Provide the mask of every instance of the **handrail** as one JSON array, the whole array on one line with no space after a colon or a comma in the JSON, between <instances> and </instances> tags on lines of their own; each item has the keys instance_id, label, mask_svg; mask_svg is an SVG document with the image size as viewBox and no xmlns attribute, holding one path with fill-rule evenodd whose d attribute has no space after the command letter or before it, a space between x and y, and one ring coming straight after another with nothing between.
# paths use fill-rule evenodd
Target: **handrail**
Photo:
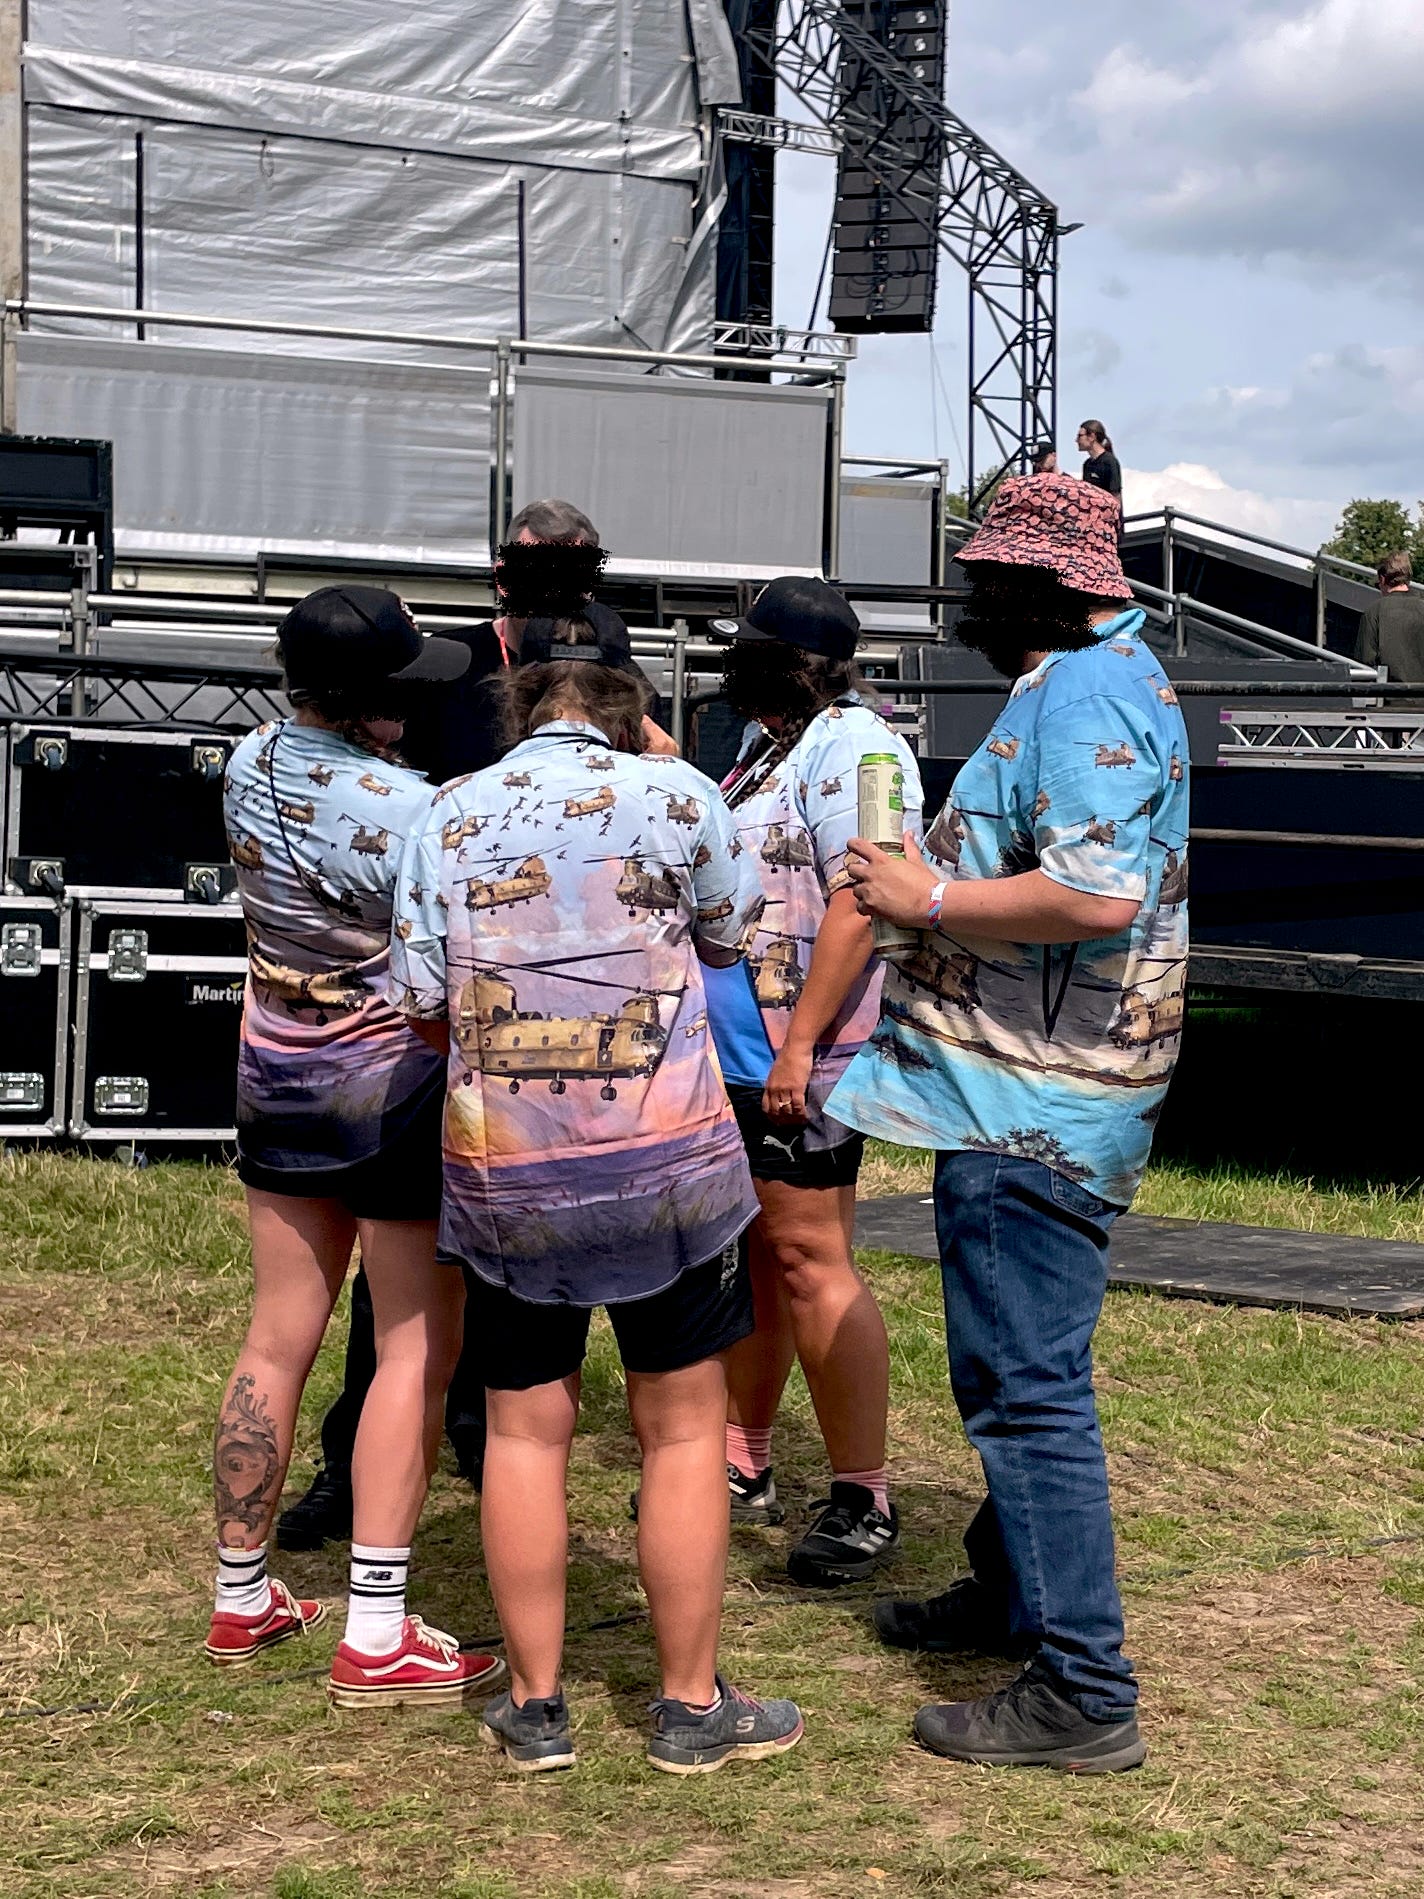
<instances>
[{"instance_id":1,"label":"handrail","mask_svg":"<svg viewBox=\"0 0 1424 1899\"><path fill-rule=\"evenodd\" d=\"M119 307L91 306L6 299L2 312L23 319L39 316L83 320L353 341L423 349L450 349L493 357L505 349L512 355L614 361L725 370L733 360L746 362L747 358L700 353L512 338L457 336L438 333L388 331L358 327L280 322L266 319ZM801 379L835 382L845 379L845 363L795 359L771 356L755 359L766 367L793 370Z\"/></svg>"},{"instance_id":2,"label":"handrail","mask_svg":"<svg viewBox=\"0 0 1424 1899\"><path fill-rule=\"evenodd\" d=\"M1323 548L1312 551L1179 509L1169 503L1161 507L1123 518L1124 529L1161 520L1166 524L1186 523L1240 541L1294 557L1309 567L1324 563L1347 572L1364 576L1373 587L1377 577L1375 568L1327 553ZM1411 591L1424 593L1424 583L1412 582Z\"/></svg>"}]
</instances>

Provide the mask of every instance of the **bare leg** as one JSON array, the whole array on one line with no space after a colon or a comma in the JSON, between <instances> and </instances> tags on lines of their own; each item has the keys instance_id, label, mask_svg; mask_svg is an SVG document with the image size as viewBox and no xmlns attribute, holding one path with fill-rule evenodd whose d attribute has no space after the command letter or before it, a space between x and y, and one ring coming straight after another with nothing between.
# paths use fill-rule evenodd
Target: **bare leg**
<instances>
[{"instance_id":1,"label":"bare leg","mask_svg":"<svg viewBox=\"0 0 1424 1899\"><path fill-rule=\"evenodd\" d=\"M855 1267L851 1249L855 1188L809 1189L781 1182L757 1181L762 1211L754 1229L754 1248L780 1280L795 1351L803 1367L833 1470L875 1470L884 1464L889 1375L888 1340L877 1302ZM758 1285L758 1334L736 1346L728 1357L733 1419L766 1429L775 1413L766 1409L780 1346L761 1342L762 1293Z\"/></svg>"},{"instance_id":2,"label":"bare leg","mask_svg":"<svg viewBox=\"0 0 1424 1899\"><path fill-rule=\"evenodd\" d=\"M517 1704L558 1693L563 1649L568 1538L566 1483L568 1457L578 1413L580 1379L577 1375L525 1391L487 1391L488 1431L481 1516L487 1574L505 1636L512 1696Z\"/></svg>"},{"instance_id":3,"label":"bare leg","mask_svg":"<svg viewBox=\"0 0 1424 1899\"><path fill-rule=\"evenodd\" d=\"M774 1253L769 1249L762 1231L763 1222L759 1219L748 1234L749 1267L755 1306L755 1331L732 1347L726 1356L729 1397L728 1416L732 1423L754 1430L768 1430L773 1425L796 1354L789 1299L783 1274ZM759 1193L765 1183L755 1182Z\"/></svg>"},{"instance_id":4,"label":"bare leg","mask_svg":"<svg viewBox=\"0 0 1424 1899\"><path fill-rule=\"evenodd\" d=\"M355 1223L335 1201L274 1195L248 1188L255 1301L249 1327L220 1408L214 1447L215 1510L219 1543L228 1548L257 1548L267 1540L285 1479L302 1392L348 1268L355 1237Z\"/></svg>"},{"instance_id":5,"label":"bare leg","mask_svg":"<svg viewBox=\"0 0 1424 1899\"><path fill-rule=\"evenodd\" d=\"M410 1544L434 1467L441 1432L444 1395L460 1350L464 1284L459 1269L435 1261L435 1222L360 1221L359 1234L374 1309L377 1367L362 1408L353 1455L354 1543L403 1549Z\"/></svg>"},{"instance_id":6,"label":"bare leg","mask_svg":"<svg viewBox=\"0 0 1424 1899\"><path fill-rule=\"evenodd\" d=\"M724 1438L727 1401L724 1361L718 1356L673 1373L628 1375L630 1411L643 1456L638 1525L638 1563L649 1604L665 1695L701 1705L715 1699L715 1673L729 1535Z\"/></svg>"}]
</instances>

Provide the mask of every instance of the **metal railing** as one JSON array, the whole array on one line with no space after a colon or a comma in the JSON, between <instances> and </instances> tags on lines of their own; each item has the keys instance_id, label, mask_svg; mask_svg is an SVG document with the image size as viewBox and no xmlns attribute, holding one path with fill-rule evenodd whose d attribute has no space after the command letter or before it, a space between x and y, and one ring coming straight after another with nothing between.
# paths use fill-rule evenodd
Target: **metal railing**
<instances>
[{"instance_id":1,"label":"metal railing","mask_svg":"<svg viewBox=\"0 0 1424 1899\"><path fill-rule=\"evenodd\" d=\"M1334 575L1376 587L1376 569L1333 555L1322 549L1312 551L1276 539L1224 524L1169 505L1124 518L1124 532L1161 522L1164 588L1174 593L1177 546L1186 545L1197 551L1211 552L1218 543L1229 540L1280 555L1307 569L1312 589L1316 647L1325 647L1329 578ZM1209 531L1212 541L1179 534L1180 525ZM1413 582L1409 591L1424 594L1424 584Z\"/></svg>"}]
</instances>

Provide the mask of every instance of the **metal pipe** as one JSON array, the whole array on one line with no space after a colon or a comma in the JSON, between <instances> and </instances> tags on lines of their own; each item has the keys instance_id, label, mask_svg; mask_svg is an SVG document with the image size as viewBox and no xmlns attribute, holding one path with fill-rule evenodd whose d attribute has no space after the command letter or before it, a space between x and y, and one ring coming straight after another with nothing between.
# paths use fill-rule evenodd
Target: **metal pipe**
<instances>
[{"instance_id":1,"label":"metal pipe","mask_svg":"<svg viewBox=\"0 0 1424 1899\"><path fill-rule=\"evenodd\" d=\"M496 549L503 544L506 536L509 501L507 476L510 369L510 352L508 342L501 338L497 346L494 400L494 447L490 517L490 549L492 559Z\"/></svg>"},{"instance_id":2,"label":"metal pipe","mask_svg":"<svg viewBox=\"0 0 1424 1899\"><path fill-rule=\"evenodd\" d=\"M1192 842L1227 844L1260 844L1393 852L1397 851L1424 852L1424 839L1411 837L1225 829L1209 827L1192 827L1189 834Z\"/></svg>"},{"instance_id":3,"label":"metal pipe","mask_svg":"<svg viewBox=\"0 0 1424 1899\"><path fill-rule=\"evenodd\" d=\"M671 696L671 737L681 749L685 739L685 694L689 628L685 620L679 618L674 620L671 631L673 636Z\"/></svg>"},{"instance_id":4,"label":"metal pipe","mask_svg":"<svg viewBox=\"0 0 1424 1899\"><path fill-rule=\"evenodd\" d=\"M1322 650L1327 644L1327 594L1325 570L1318 556L1313 567L1313 603L1315 643Z\"/></svg>"},{"instance_id":5,"label":"metal pipe","mask_svg":"<svg viewBox=\"0 0 1424 1899\"><path fill-rule=\"evenodd\" d=\"M25 182L25 111L22 86L22 61L24 0L0 0L0 296L7 312L11 301L22 297L26 286ZM13 433L17 428L16 324L0 311L0 433Z\"/></svg>"},{"instance_id":6,"label":"metal pipe","mask_svg":"<svg viewBox=\"0 0 1424 1899\"><path fill-rule=\"evenodd\" d=\"M1230 628L1241 630L1257 640L1267 639L1289 649L1329 663L1349 666L1353 677L1374 678L1374 670L1344 656L1335 654L1272 628L1267 628L1182 593L1178 598L1185 607L1211 617Z\"/></svg>"},{"instance_id":7,"label":"metal pipe","mask_svg":"<svg viewBox=\"0 0 1424 1899\"><path fill-rule=\"evenodd\" d=\"M1303 563L1312 566L1320 562L1344 572L1364 576L1373 586L1377 577L1375 569L1319 550L1313 551L1260 535L1172 507L1171 512L1176 521L1208 529L1215 534L1295 557ZM1124 518L1124 528L1154 521L1169 511L1165 507L1161 510L1151 510ZM1424 583L1414 582L1411 589L1424 592Z\"/></svg>"},{"instance_id":8,"label":"metal pipe","mask_svg":"<svg viewBox=\"0 0 1424 1899\"><path fill-rule=\"evenodd\" d=\"M378 343L405 347L461 350L490 355L497 354L500 339L417 332L404 333L344 326L280 323L263 319L39 302L8 298L3 307L23 317L48 316L103 322L142 323L168 327L208 329L283 336L296 336ZM641 363L721 370L728 366L728 356L616 346L550 342L522 338L509 340L516 355ZM759 359L771 369L796 370L799 381L842 382L844 373L841 363L809 364L777 355Z\"/></svg>"},{"instance_id":9,"label":"metal pipe","mask_svg":"<svg viewBox=\"0 0 1424 1899\"><path fill-rule=\"evenodd\" d=\"M1175 509L1168 506L1163 508L1163 580L1165 592L1169 595L1174 595L1176 591L1175 578L1175 545L1173 527Z\"/></svg>"},{"instance_id":10,"label":"metal pipe","mask_svg":"<svg viewBox=\"0 0 1424 1899\"><path fill-rule=\"evenodd\" d=\"M825 573L838 576L839 569L841 505L840 474L844 430L845 378L838 375L833 386L829 424L827 493L824 544Z\"/></svg>"}]
</instances>

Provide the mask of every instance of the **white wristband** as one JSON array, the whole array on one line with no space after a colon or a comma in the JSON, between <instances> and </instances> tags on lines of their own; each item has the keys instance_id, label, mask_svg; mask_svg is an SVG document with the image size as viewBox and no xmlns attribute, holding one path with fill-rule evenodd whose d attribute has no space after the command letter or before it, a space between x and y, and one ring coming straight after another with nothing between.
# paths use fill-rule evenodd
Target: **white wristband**
<instances>
[{"instance_id":1,"label":"white wristband","mask_svg":"<svg viewBox=\"0 0 1424 1899\"><path fill-rule=\"evenodd\" d=\"M928 924L931 929L938 928L943 900L947 889L947 881L940 881L931 891L928 904Z\"/></svg>"}]
</instances>

